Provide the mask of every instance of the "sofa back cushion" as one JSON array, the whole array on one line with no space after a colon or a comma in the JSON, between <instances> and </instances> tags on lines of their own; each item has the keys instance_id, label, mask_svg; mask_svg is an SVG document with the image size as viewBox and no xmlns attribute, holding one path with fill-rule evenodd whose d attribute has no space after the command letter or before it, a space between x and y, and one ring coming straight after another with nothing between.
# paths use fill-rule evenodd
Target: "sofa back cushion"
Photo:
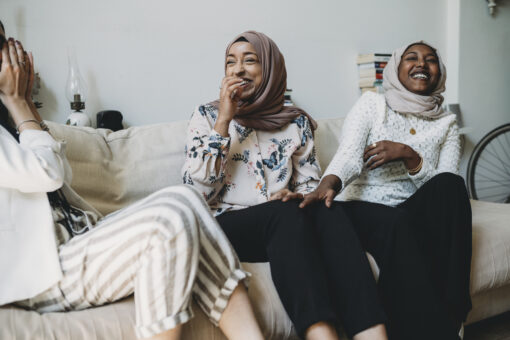
<instances>
[{"instance_id":1,"label":"sofa back cushion","mask_svg":"<svg viewBox=\"0 0 510 340\"><path fill-rule=\"evenodd\" d=\"M188 121L173 122L134 127L114 132L104 129L96 129L85 127L75 127L49 122L47 122L54 137L67 142L67 157L73 170L72 187L86 200L104 214L108 214L142 198L164 187L182 183L181 170L184 159L184 150ZM338 145L338 140L342 119L319 120L319 127L315 134L319 161L323 169L330 161Z\"/></svg>"}]
</instances>

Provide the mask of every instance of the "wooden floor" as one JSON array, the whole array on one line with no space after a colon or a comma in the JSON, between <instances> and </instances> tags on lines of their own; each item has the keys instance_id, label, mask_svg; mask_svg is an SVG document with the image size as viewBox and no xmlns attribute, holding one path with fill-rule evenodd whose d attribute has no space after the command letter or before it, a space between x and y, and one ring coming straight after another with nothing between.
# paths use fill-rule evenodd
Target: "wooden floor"
<instances>
[{"instance_id":1,"label":"wooden floor","mask_svg":"<svg viewBox=\"0 0 510 340\"><path fill-rule=\"evenodd\" d=\"M471 324L465 327L465 333L464 340L510 340L510 312L507 312L498 316L481 321L474 324Z\"/></svg>"}]
</instances>

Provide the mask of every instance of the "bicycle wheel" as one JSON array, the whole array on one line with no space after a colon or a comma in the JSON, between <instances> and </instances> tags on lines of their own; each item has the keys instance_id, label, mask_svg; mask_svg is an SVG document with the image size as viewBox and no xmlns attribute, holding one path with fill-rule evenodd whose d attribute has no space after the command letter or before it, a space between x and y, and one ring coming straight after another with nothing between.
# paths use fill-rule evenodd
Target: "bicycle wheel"
<instances>
[{"instance_id":1,"label":"bicycle wheel","mask_svg":"<svg viewBox=\"0 0 510 340\"><path fill-rule=\"evenodd\" d=\"M503 203L510 203L510 124L505 124L489 132L476 146L470 158L467 170L467 175L468 191L473 199Z\"/></svg>"}]
</instances>

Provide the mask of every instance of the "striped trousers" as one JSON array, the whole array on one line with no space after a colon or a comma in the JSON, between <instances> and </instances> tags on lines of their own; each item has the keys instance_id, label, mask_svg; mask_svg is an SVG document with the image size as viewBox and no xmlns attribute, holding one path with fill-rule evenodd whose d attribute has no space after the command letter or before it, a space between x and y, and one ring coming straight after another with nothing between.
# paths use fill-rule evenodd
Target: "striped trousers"
<instances>
[{"instance_id":1,"label":"striped trousers","mask_svg":"<svg viewBox=\"0 0 510 340\"><path fill-rule=\"evenodd\" d=\"M217 325L230 296L240 280L246 278L248 274L241 269L240 263L227 238L210 213L207 205L197 190L189 186L180 185L161 190L136 203L109 215L100 220L95 227L83 235L76 236L58 248L63 277L58 284L33 298L17 302L19 306L44 312L79 310L112 302L134 293L136 313L136 333L139 338L151 337L192 319L191 300L192 295L213 323Z\"/></svg>"}]
</instances>

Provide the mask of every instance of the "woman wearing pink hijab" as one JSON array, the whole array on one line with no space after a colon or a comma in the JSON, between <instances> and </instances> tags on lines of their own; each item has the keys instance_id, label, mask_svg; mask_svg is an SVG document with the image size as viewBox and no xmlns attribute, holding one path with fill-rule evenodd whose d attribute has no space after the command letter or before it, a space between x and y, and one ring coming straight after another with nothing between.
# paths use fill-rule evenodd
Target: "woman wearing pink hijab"
<instances>
[{"instance_id":1,"label":"woman wearing pink hijab","mask_svg":"<svg viewBox=\"0 0 510 340\"><path fill-rule=\"evenodd\" d=\"M379 289L383 305L388 317L387 327L390 339L458 339L461 326L471 308L469 285L471 252L471 209L464 182L458 173L461 150L455 115L444 111L441 106L446 79L446 70L437 51L428 44L420 41L395 50L384 72L384 94L367 93L362 96L345 119L339 147L316 190L304 198L302 208L315 201L326 201L316 207L317 224L334 225L339 226L339 217L347 216L358 235L363 249L373 255L380 268ZM332 202L336 195L340 201Z\"/></svg>"},{"instance_id":2,"label":"woman wearing pink hijab","mask_svg":"<svg viewBox=\"0 0 510 340\"><path fill-rule=\"evenodd\" d=\"M299 208L299 199L316 189L321 173L314 146L313 133L317 123L299 107L283 106L286 87L286 72L284 59L276 44L263 33L248 31L236 37L227 47L225 59L225 77L222 82L219 100L197 107L189 123L185 163L183 167L183 181L199 189L208 202L219 223L243 262L270 262L272 278L284 307L300 335L307 339L335 340L339 339L334 325L340 320L349 336L357 340L368 339L386 339L384 327L385 316L378 302L377 289L365 255L361 253L351 256L349 244L358 242L353 230L339 230L340 240L337 247L326 250L320 246L310 214ZM343 268L346 261L352 262L354 271L348 275L337 269Z\"/></svg>"}]
</instances>

